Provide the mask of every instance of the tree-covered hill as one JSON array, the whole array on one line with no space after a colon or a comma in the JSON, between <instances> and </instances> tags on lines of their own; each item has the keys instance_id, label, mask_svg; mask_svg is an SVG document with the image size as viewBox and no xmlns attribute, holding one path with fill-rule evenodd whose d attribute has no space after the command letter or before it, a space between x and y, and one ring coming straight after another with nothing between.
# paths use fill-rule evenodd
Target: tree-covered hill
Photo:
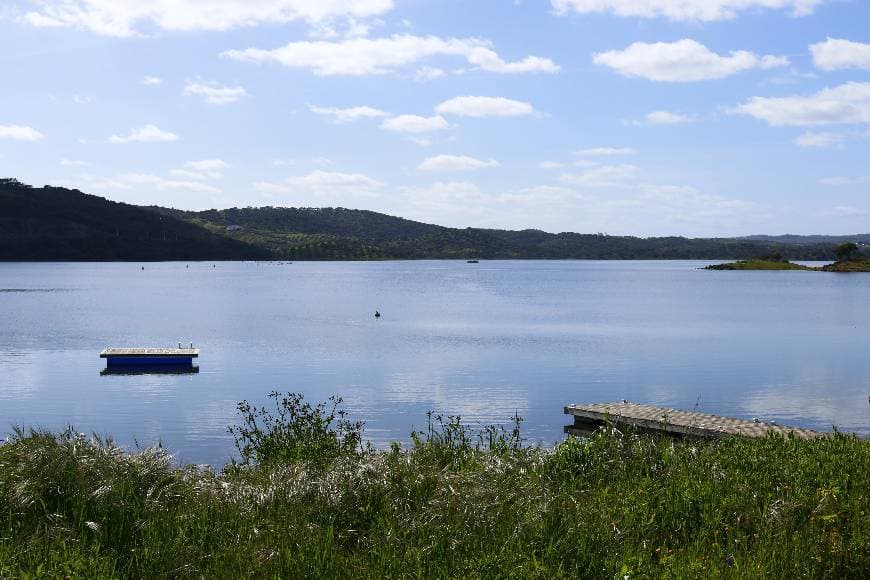
<instances>
[{"instance_id":1,"label":"tree-covered hill","mask_svg":"<svg viewBox=\"0 0 870 580\"><path fill-rule=\"evenodd\" d=\"M145 208L111 201L75 190L53 187L34 188L11 179L0 179L0 259L119 260L234 259L269 258L269 252L233 239L213 233L201 227L168 215L162 215Z\"/></svg>"},{"instance_id":2,"label":"tree-covered hill","mask_svg":"<svg viewBox=\"0 0 870 580\"><path fill-rule=\"evenodd\" d=\"M278 257L285 259L424 259L428 258L545 259L736 259L780 254L789 259L818 260L834 259L835 243L810 243L802 245L771 240L712 238L691 239L680 237L644 238L572 233L555 234L532 229L519 231L472 228L451 228L417 222L368 211L339 208L289 208L263 207L192 212L153 208L157 211L182 218L212 230L270 250Z\"/></svg>"},{"instance_id":3,"label":"tree-covered hill","mask_svg":"<svg viewBox=\"0 0 870 580\"><path fill-rule=\"evenodd\" d=\"M34 188L11 179L0 180L0 259L166 260L185 259L246 259L331 260L474 258L489 259L694 259L727 260L777 256L789 260L834 260L837 246L825 237L807 238L807 243L768 237L744 238L690 238L676 237L644 238L598 234L550 233L537 230L512 231L475 228L451 228L418 222L369 211L338 208L286 208L280 207L238 208L192 212L159 207L143 207L114 202L75 190L53 187Z\"/></svg>"}]
</instances>

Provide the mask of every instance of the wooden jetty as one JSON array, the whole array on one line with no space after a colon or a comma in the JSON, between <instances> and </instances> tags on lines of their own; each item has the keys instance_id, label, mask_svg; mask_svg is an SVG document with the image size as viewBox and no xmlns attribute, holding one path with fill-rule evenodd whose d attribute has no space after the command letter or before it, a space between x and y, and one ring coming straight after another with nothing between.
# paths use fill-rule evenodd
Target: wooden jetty
<instances>
[{"instance_id":1,"label":"wooden jetty","mask_svg":"<svg viewBox=\"0 0 870 580\"><path fill-rule=\"evenodd\" d=\"M762 437L770 433L778 433L784 435L793 434L799 438L808 439L826 435L825 433L807 429L778 425L774 423L739 419L626 402L604 404L572 405L565 407L565 413L574 417L574 424L565 426L565 432L571 435L582 436L589 434L609 422L615 426L631 426L643 431L661 433L685 437L705 437L722 438L735 436Z\"/></svg>"},{"instance_id":2,"label":"wooden jetty","mask_svg":"<svg viewBox=\"0 0 870 580\"><path fill-rule=\"evenodd\" d=\"M127 366L192 366L193 359L199 357L199 349L192 348L106 348L100 353L100 357L106 359L108 367Z\"/></svg>"}]
</instances>

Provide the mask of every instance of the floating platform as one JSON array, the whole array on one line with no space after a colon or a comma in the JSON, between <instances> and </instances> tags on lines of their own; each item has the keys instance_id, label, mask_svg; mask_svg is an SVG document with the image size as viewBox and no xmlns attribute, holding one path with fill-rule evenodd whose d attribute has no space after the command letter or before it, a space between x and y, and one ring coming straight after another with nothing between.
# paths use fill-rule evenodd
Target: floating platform
<instances>
[{"instance_id":1,"label":"floating platform","mask_svg":"<svg viewBox=\"0 0 870 580\"><path fill-rule=\"evenodd\" d=\"M770 433L786 435L792 434L800 438L809 439L828 435L824 433L807 429L778 425L774 423L739 419L626 402L604 404L568 405L563 412L574 417L574 424L565 426L565 433L576 436L585 436L608 423L618 426L630 426L643 431L684 437L709 438L723 438L736 436L755 437L763 437Z\"/></svg>"},{"instance_id":2,"label":"floating platform","mask_svg":"<svg viewBox=\"0 0 870 580\"><path fill-rule=\"evenodd\" d=\"M191 348L106 348L100 353L100 357L106 359L108 367L172 366L176 367L191 366L194 358L199 357L199 349Z\"/></svg>"}]
</instances>

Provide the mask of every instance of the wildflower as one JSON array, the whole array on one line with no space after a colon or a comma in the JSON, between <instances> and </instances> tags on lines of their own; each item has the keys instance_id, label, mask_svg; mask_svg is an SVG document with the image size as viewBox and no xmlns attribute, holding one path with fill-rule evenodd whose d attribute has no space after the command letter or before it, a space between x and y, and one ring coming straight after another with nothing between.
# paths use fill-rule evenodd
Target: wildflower
<instances>
[{"instance_id":1,"label":"wildflower","mask_svg":"<svg viewBox=\"0 0 870 580\"><path fill-rule=\"evenodd\" d=\"M734 566L735 561L733 556L732 555L728 555L725 560L726 564L730 567Z\"/></svg>"}]
</instances>

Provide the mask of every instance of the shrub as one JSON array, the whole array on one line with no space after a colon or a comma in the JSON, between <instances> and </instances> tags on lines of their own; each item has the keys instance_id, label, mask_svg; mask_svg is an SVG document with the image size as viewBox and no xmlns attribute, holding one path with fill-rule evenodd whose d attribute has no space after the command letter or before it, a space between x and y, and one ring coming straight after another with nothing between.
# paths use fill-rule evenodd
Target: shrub
<instances>
[{"instance_id":1,"label":"shrub","mask_svg":"<svg viewBox=\"0 0 870 580\"><path fill-rule=\"evenodd\" d=\"M269 396L274 402L274 411L264 407L255 407L246 400L236 405L244 424L227 428L235 440L235 445L241 456L243 465L260 465L305 462L317 467L324 467L341 457L354 457L363 451L362 440L363 422L348 420L346 411L340 408L343 398L332 396L327 401L313 405L305 401L302 394L293 393L283 394L273 390Z\"/></svg>"}]
</instances>

